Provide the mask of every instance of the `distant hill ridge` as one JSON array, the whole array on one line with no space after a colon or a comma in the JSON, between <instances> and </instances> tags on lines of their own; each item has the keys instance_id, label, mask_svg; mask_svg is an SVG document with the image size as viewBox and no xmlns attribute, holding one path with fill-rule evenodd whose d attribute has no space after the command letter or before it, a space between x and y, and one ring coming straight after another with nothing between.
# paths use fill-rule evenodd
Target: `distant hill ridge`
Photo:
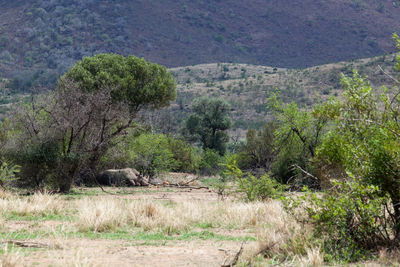
<instances>
[{"instance_id":1,"label":"distant hill ridge","mask_svg":"<svg viewBox=\"0 0 400 267\"><path fill-rule=\"evenodd\" d=\"M390 34L400 30L400 2L393 0L254 0L247 1L227 0L194 1L184 0L126 0L122 1L106 0L0 0L0 76L24 75L23 71L46 70L36 75L51 80L83 57L103 52L113 52L125 55L133 54L170 67L217 62L231 62L295 68L311 66L356 58L369 57L394 52Z\"/></svg>"}]
</instances>

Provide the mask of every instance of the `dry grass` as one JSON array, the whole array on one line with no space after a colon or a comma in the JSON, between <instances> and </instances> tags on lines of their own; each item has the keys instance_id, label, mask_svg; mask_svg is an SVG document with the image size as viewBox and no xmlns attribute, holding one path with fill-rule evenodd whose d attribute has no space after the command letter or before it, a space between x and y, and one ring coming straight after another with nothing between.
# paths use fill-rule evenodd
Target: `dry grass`
<instances>
[{"instance_id":1,"label":"dry grass","mask_svg":"<svg viewBox=\"0 0 400 267\"><path fill-rule=\"evenodd\" d=\"M24 198L20 198L16 196L0 199L0 210L7 212L12 212L21 215L36 215L49 213L58 214L62 212L65 208L64 203L60 200L58 196L45 193L37 193L32 196Z\"/></svg>"},{"instance_id":2,"label":"dry grass","mask_svg":"<svg viewBox=\"0 0 400 267\"><path fill-rule=\"evenodd\" d=\"M20 252L16 252L12 253L8 251L8 247L6 246L5 245L4 254L2 255L0 255L0 267L6 267L23 266L23 260L20 254Z\"/></svg>"},{"instance_id":3,"label":"dry grass","mask_svg":"<svg viewBox=\"0 0 400 267\"><path fill-rule=\"evenodd\" d=\"M123 200L113 199L103 197L94 200L88 198L78 201L76 205L77 205L79 221L78 220L77 226L80 231L89 231L102 232L110 230L114 230L118 227L125 224L127 219L126 214L126 204Z\"/></svg>"},{"instance_id":4,"label":"dry grass","mask_svg":"<svg viewBox=\"0 0 400 267\"><path fill-rule=\"evenodd\" d=\"M158 229L169 233L179 231L197 224L207 224L213 227L235 229L256 228L265 226L272 227L285 228L287 224L287 217L278 201L273 201L266 203L258 202L250 203L234 202L230 201L213 203L197 201L190 201L170 204L166 205L159 202L155 202L143 200L131 202L124 201L120 199L103 197L95 200L87 198L77 202L78 218L77 226L80 231L97 231L101 232L115 229L121 226L131 225L148 230Z\"/></svg>"},{"instance_id":5,"label":"dry grass","mask_svg":"<svg viewBox=\"0 0 400 267\"><path fill-rule=\"evenodd\" d=\"M0 199L9 199L13 197L13 195L11 193L4 190L0 188Z\"/></svg>"}]
</instances>

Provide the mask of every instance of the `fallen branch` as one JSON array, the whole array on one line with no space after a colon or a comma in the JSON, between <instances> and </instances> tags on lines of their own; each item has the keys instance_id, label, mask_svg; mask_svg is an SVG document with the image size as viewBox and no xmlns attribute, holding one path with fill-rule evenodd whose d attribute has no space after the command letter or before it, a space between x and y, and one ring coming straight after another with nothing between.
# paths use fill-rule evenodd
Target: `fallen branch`
<instances>
[{"instance_id":1,"label":"fallen branch","mask_svg":"<svg viewBox=\"0 0 400 267\"><path fill-rule=\"evenodd\" d=\"M243 251L243 248L245 243L244 241L241 245L241 246L239 250L235 255L233 259L228 263L227 264L227 260L230 258L228 257L225 258L223 264L222 262L221 267L231 267L236 265L239 259L239 258Z\"/></svg>"},{"instance_id":2,"label":"fallen branch","mask_svg":"<svg viewBox=\"0 0 400 267\"><path fill-rule=\"evenodd\" d=\"M28 241L27 241L7 240L7 241L0 242L1 243L5 244L9 244L20 247L27 248L55 248L59 246L57 246L44 243Z\"/></svg>"},{"instance_id":3,"label":"fallen branch","mask_svg":"<svg viewBox=\"0 0 400 267\"><path fill-rule=\"evenodd\" d=\"M173 183L175 184L161 185L159 186L168 187L176 187L184 189L205 189L210 190L210 188L206 186L197 186L199 187L191 186L187 186L189 185L183 186L177 183Z\"/></svg>"},{"instance_id":4,"label":"fallen branch","mask_svg":"<svg viewBox=\"0 0 400 267\"><path fill-rule=\"evenodd\" d=\"M181 184L181 186L185 186L188 185L193 182L199 179L201 177L199 176L196 177L186 182Z\"/></svg>"},{"instance_id":5,"label":"fallen branch","mask_svg":"<svg viewBox=\"0 0 400 267\"><path fill-rule=\"evenodd\" d=\"M295 168L299 170L304 174L307 176L312 178L316 180L320 180L318 178L308 172L303 169L298 165L296 164L294 164L290 167Z\"/></svg>"}]
</instances>

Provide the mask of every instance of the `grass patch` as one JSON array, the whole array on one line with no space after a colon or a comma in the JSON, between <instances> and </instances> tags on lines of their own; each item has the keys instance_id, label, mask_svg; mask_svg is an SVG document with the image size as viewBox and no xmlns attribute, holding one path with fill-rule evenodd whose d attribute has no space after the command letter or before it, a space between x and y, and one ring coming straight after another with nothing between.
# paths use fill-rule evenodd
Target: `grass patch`
<instances>
[{"instance_id":1,"label":"grass patch","mask_svg":"<svg viewBox=\"0 0 400 267\"><path fill-rule=\"evenodd\" d=\"M200 223L196 223L195 226L200 228L203 229L207 229L214 228L213 224L209 222L198 222Z\"/></svg>"},{"instance_id":2,"label":"grass patch","mask_svg":"<svg viewBox=\"0 0 400 267\"><path fill-rule=\"evenodd\" d=\"M76 220L76 216L57 214L50 213L32 214L28 213L8 212L4 212L3 214L3 218L8 221L10 220L19 221L39 221L37 222L46 221L56 221L67 222L71 222Z\"/></svg>"},{"instance_id":3,"label":"grass patch","mask_svg":"<svg viewBox=\"0 0 400 267\"><path fill-rule=\"evenodd\" d=\"M208 178L204 178L199 180L204 186L211 187L215 187L216 184L220 183L220 180L216 177L206 177Z\"/></svg>"},{"instance_id":4,"label":"grass patch","mask_svg":"<svg viewBox=\"0 0 400 267\"><path fill-rule=\"evenodd\" d=\"M222 235L209 231L202 231L198 232L194 231L189 232L185 232L181 234L171 235L166 234L162 232L145 232L141 231L134 233L130 231L122 230L121 231L109 232L91 232L79 233L81 232L71 233L72 237L95 239L119 240L134 241L180 241L203 240L232 241L256 241L256 238L251 236L237 237Z\"/></svg>"},{"instance_id":5,"label":"grass patch","mask_svg":"<svg viewBox=\"0 0 400 267\"><path fill-rule=\"evenodd\" d=\"M169 235L162 232L152 232L121 230L109 232L98 232L88 231L89 232L62 231L59 227L55 232L39 231L27 231L25 229L13 232L0 232L0 239L5 240L28 240L52 237L56 237L59 235L63 237L99 240L103 239L106 240L142 241L148 242L159 241L181 241L204 240L229 241L241 242L242 241L256 241L256 238L252 236L243 236L239 237L217 234L211 231L194 231L184 232L180 234Z\"/></svg>"},{"instance_id":6,"label":"grass patch","mask_svg":"<svg viewBox=\"0 0 400 267\"><path fill-rule=\"evenodd\" d=\"M45 231L28 231L25 229L24 229L12 232L0 232L0 239L3 240L27 240L45 238L52 236L54 236L54 233Z\"/></svg>"}]
</instances>

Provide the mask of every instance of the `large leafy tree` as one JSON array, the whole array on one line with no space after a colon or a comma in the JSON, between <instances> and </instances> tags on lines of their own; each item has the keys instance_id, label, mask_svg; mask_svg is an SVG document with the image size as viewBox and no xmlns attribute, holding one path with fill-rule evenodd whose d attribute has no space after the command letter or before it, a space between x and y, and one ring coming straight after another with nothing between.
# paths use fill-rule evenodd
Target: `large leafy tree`
<instances>
[{"instance_id":1,"label":"large leafy tree","mask_svg":"<svg viewBox=\"0 0 400 267\"><path fill-rule=\"evenodd\" d=\"M109 148L113 146L117 137L123 135L133 127L137 126L135 119L139 111L144 107L159 108L168 105L176 96L176 84L172 76L164 67L133 56L124 57L116 54L102 54L86 58L79 62L64 75L60 79L56 90L49 94L19 110L15 117L16 125L20 127L21 135L20 146L31 143L35 148L39 144L47 144L43 147L48 147L49 142L56 147L58 159L51 169L56 170L59 182L58 186L61 191L68 191L72 182L72 178L78 170L87 169L92 171L96 169L96 164ZM72 163L65 167L65 162ZM53 162L57 157L52 157Z\"/></svg>"},{"instance_id":2,"label":"large leafy tree","mask_svg":"<svg viewBox=\"0 0 400 267\"><path fill-rule=\"evenodd\" d=\"M186 122L185 128L191 139L195 141L200 141L204 149L212 149L218 151L221 155L225 153L226 145L229 140L229 136L227 131L231 126L231 119L229 115L230 111L230 107L228 103L222 99L216 98L210 98L200 97L202 98L195 99L191 108L193 112L189 117Z\"/></svg>"}]
</instances>

